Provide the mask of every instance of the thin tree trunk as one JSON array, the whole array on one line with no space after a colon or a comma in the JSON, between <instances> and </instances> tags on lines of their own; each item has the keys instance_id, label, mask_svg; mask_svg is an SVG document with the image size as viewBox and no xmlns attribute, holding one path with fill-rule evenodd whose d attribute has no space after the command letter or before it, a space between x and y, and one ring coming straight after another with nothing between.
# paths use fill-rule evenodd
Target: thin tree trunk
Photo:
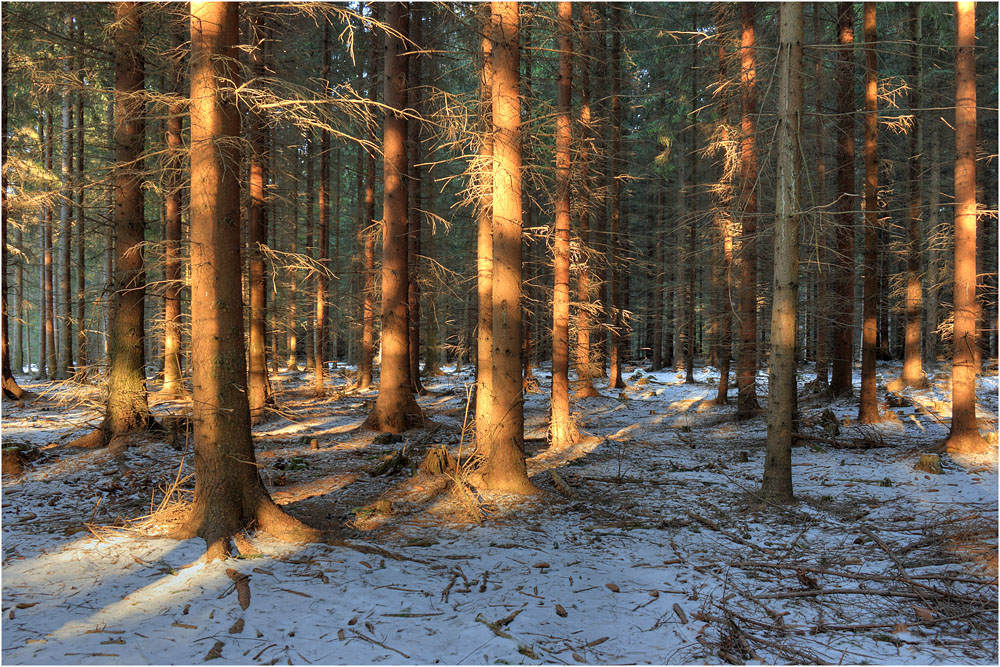
<instances>
[{"instance_id":1,"label":"thin tree trunk","mask_svg":"<svg viewBox=\"0 0 1000 667\"><path fill-rule=\"evenodd\" d=\"M329 131L321 128L320 135L319 213L320 228L318 241L317 258L321 268L317 275L315 301L315 316L313 334L313 351L314 371L313 396L325 396L324 370L326 353L326 304L329 280L325 272L329 267L329 246L330 224L329 216L330 200L330 160L331 140ZM329 20L324 22L321 77L323 98L328 98L331 90L331 70L330 63L331 53Z\"/></svg>"},{"instance_id":2,"label":"thin tree trunk","mask_svg":"<svg viewBox=\"0 0 1000 667\"><path fill-rule=\"evenodd\" d=\"M53 206L49 203L45 208L44 245L45 319L46 357L47 373L46 378L59 379L56 341L55 312L55 298L53 243ZM48 172L53 172L54 132L54 123L51 112L47 114L47 138L45 162L45 167Z\"/></svg>"},{"instance_id":3,"label":"thin tree trunk","mask_svg":"<svg viewBox=\"0 0 1000 667\"><path fill-rule=\"evenodd\" d=\"M374 151L368 150L366 159L365 200L363 270L362 334L358 378L358 388L363 391L372 385L374 345L375 241L374 237L376 160ZM368 63L369 83L368 97L370 104L374 105L377 100L377 88L375 84L378 56L378 42L374 30L369 33L371 38ZM380 5L372 4L373 17L378 21ZM374 143L376 139L373 120L369 139Z\"/></svg>"},{"instance_id":4,"label":"thin tree trunk","mask_svg":"<svg viewBox=\"0 0 1000 667\"><path fill-rule=\"evenodd\" d=\"M954 308L952 387L952 427L944 445L949 453L985 453L990 448L979 432L976 414L976 339L975 322L977 314L976 299L976 138L975 25L975 2L956 2L956 120L955 124L956 158L954 172L955 201Z\"/></svg>"},{"instance_id":5,"label":"thin tree trunk","mask_svg":"<svg viewBox=\"0 0 1000 667\"><path fill-rule=\"evenodd\" d=\"M824 48L816 48L815 53L815 97L816 177L814 205L818 208L815 219L817 241L815 278L816 282L814 312L816 334L815 339L815 366L817 390L823 393L829 392L830 350L830 311L828 282L831 274L828 223L829 217L824 208L828 205L827 194L826 132L824 123L827 93ZM823 44L823 31L820 19L823 3L813 2L813 39L816 44Z\"/></svg>"},{"instance_id":6,"label":"thin tree trunk","mask_svg":"<svg viewBox=\"0 0 1000 667\"><path fill-rule=\"evenodd\" d=\"M939 238L939 217L941 184L940 179L941 169L936 157L941 155L940 122L935 120L930 124L931 136L931 155L935 157L930 162L928 185L929 190L927 224L925 233L926 275L924 282L926 293L926 314L925 353L928 364L935 365L938 358L938 326L940 294L939 268L942 260L934 242Z\"/></svg>"},{"instance_id":7,"label":"thin tree trunk","mask_svg":"<svg viewBox=\"0 0 1000 667\"><path fill-rule=\"evenodd\" d=\"M76 243L76 260L77 282L76 288L77 306L76 320L77 324L76 362L77 377L81 381L87 381L89 358L87 347L88 339L86 329L86 255L85 251L86 229L86 216L84 207L85 199L85 137L83 92L78 92L76 99L76 179L75 183ZM78 25L77 35L82 39L82 30Z\"/></svg>"},{"instance_id":8,"label":"thin tree trunk","mask_svg":"<svg viewBox=\"0 0 1000 667\"><path fill-rule=\"evenodd\" d=\"M877 101L876 20L874 2L864 2L864 27L866 75L865 98L866 109L865 120L865 147L864 151L865 169L865 253L864 278L861 387L859 407L859 422L865 424L876 423L880 421L876 398L876 361L877 309L879 293L878 268L878 236L879 232L878 209Z\"/></svg>"},{"instance_id":9,"label":"thin tree trunk","mask_svg":"<svg viewBox=\"0 0 1000 667\"><path fill-rule=\"evenodd\" d=\"M266 302L267 272L263 250L268 241L268 228L269 206L265 199L270 138L265 119L251 108L248 113L249 171L248 232L247 236L248 254L249 315L248 396L251 424L263 421L266 406L274 403L268 375L266 337L267 306ZM261 80L267 72L264 41L268 38L268 30L261 15L252 7L249 21L251 74ZM323 190L321 185L321 207L323 200Z\"/></svg>"},{"instance_id":10,"label":"thin tree trunk","mask_svg":"<svg viewBox=\"0 0 1000 667\"><path fill-rule=\"evenodd\" d=\"M774 270L767 417L767 446L761 495L770 502L790 502L793 495L791 461L794 416L796 405L796 327L799 279L798 270L798 231L800 214L801 133L803 102L802 86L803 2L790 2L779 5L779 51L777 65L779 74L777 147L778 171L774 241Z\"/></svg>"},{"instance_id":11,"label":"thin tree trunk","mask_svg":"<svg viewBox=\"0 0 1000 667\"><path fill-rule=\"evenodd\" d=\"M921 277L921 237L923 198L922 182L923 174L923 115L921 111L923 87L921 7L920 3L910 2L911 49L910 74L910 104L914 124L910 131L909 192L906 303L906 326L902 382L904 386L927 387L927 380L922 367L921 335L923 307Z\"/></svg>"},{"instance_id":12,"label":"thin tree trunk","mask_svg":"<svg viewBox=\"0 0 1000 667\"><path fill-rule=\"evenodd\" d=\"M736 375L738 391L737 418L745 419L751 418L758 407L756 394L757 348L757 265L756 232L757 198L756 95L755 32L755 6L751 3L740 4L741 16L741 111L740 178L738 207L742 229L740 239L740 277L738 293L738 306L739 338Z\"/></svg>"},{"instance_id":13,"label":"thin tree trunk","mask_svg":"<svg viewBox=\"0 0 1000 667\"><path fill-rule=\"evenodd\" d=\"M63 380L69 378L73 365L72 284L71 264L72 252L72 209L73 193L72 186L73 164L73 125L74 117L68 80L71 75L71 57L63 56L63 75L65 79L61 92L61 134L60 229L59 240L60 248L59 287L60 298L59 305L61 326L59 332L59 348L57 356L56 379ZM66 35L71 38L73 21L71 14L67 12L64 18Z\"/></svg>"},{"instance_id":14,"label":"thin tree trunk","mask_svg":"<svg viewBox=\"0 0 1000 667\"><path fill-rule=\"evenodd\" d=\"M625 389L625 382L622 373L622 330L624 325L621 278L618 264L621 242L621 218L622 212L621 179L622 162L621 151L622 113L621 104L622 14L624 7L617 2L609 5L612 19L611 29L612 37L611 70L611 130L609 166L610 232L608 238L608 279L610 294L610 310L609 314L610 336L608 389Z\"/></svg>"},{"instance_id":15,"label":"thin tree trunk","mask_svg":"<svg viewBox=\"0 0 1000 667\"><path fill-rule=\"evenodd\" d=\"M718 304L715 315L718 319L718 343L717 362L720 375L715 403L719 405L728 405L730 361L732 352L733 288L733 253L734 237L732 220L727 212L731 205L731 182L725 172L725 157L723 157L723 172L715 189L715 223L721 248L716 250L720 261L719 271ZM723 92L719 112L721 131L720 141L725 146L731 141L729 126L729 98L727 93ZM723 83L726 79L726 59L725 44L720 44L718 48L719 70L718 80ZM663 188L657 187L658 207L662 210ZM662 266L662 258L658 255L658 265ZM661 289L662 281L658 281L657 290ZM663 248L658 243L658 249Z\"/></svg>"},{"instance_id":16,"label":"thin tree trunk","mask_svg":"<svg viewBox=\"0 0 1000 667\"><path fill-rule=\"evenodd\" d=\"M166 177L166 191L165 196L166 218L164 245L164 258L166 287L164 293L164 377L161 392L166 395L177 395L184 392L180 360L181 354L181 291L183 287L183 278L180 254L180 245L182 229L182 195L184 158L182 131L184 106L179 100L169 106L165 137L169 160ZM174 57L169 59L171 64L170 80L175 94L183 96L183 71L178 60L185 40L180 19L171 26L172 46L175 52Z\"/></svg>"},{"instance_id":17,"label":"thin tree trunk","mask_svg":"<svg viewBox=\"0 0 1000 667\"><path fill-rule=\"evenodd\" d=\"M557 87L557 104L555 156L556 167L555 234L553 256L554 289L553 304L551 414L550 431L552 448L567 447L578 439L578 434L570 416L569 389L569 362L570 198L571 162L570 153L572 138L571 117L572 65L572 4L564 0L557 4L557 25L559 57Z\"/></svg>"},{"instance_id":18,"label":"thin tree trunk","mask_svg":"<svg viewBox=\"0 0 1000 667\"><path fill-rule=\"evenodd\" d=\"M306 148L305 152L306 170L305 214L306 220L306 242L304 250L310 257L315 258L316 254L315 243L315 189L314 166L316 151L316 143L313 133L310 128L306 133ZM307 301L306 324L304 335L306 346L306 370L314 372L315 358L314 318L309 316L314 314ZM306 298L309 296L307 287ZM318 276L312 279L318 280Z\"/></svg>"},{"instance_id":19,"label":"thin tree trunk","mask_svg":"<svg viewBox=\"0 0 1000 667\"><path fill-rule=\"evenodd\" d=\"M379 391L374 409L365 424L373 430L398 433L423 423L423 416L414 398L409 372L407 297L408 293L407 220L407 181L406 123L401 111L407 107L407 70L408 6L404 3L391 3L386 6L386 22L392 31L386 35L385 85L384 170L381 361Z\"/></svg>"},{"instance_id":20,"label":"thin tree trunk","mask_svg":"<svg viewBox=\"0 0 1000 667\"><path fill-rule=\"evenodd\" d=\"M698 48L697 41L693 41L691 53L691 114L692 124L689 132L690 142L688 157L689 161L688 178L688 214L689 218L688 233L688 250L686 298L686 314L687 344L685 348L685 383L694 383L694 360L697 347L696 334L696 298L695 287L697 264L697 222L698 206L697 202L698 174L698 124L695 117L698 106L697 96L700 91L698 84ZM693 31L699 30L697 5L695 5L693 16Z\"/></svg>"},{"instance_id":21,"label":"thin tree trunk","mask_svg":"<svg viewBox=\"0 0 1000 667\"><path fill-rule=\"evenodd\" d=\"M594 374L591 357L591 339L595 308L592 264L595 260L591 245L590 225L595 204L592 192L595 183L594 160L594 133L592 127L591 88L591 59L593 55L591 32L594 22L594 9L592 3L586 2L581 5L582 21L579 52L581 77L580 110L580 125L583 138L579 157L580 181L584 186L580 195L585 199L579 213L579 231L582 258L578 274L577 286L580 305L577 312L577 351L576 366L578 381L576 392L578 398L593 397L599 395L592 381Z\"/></svg>"},{"instance_id":22,"label":"thin tree trunk","mask_svg":"<svg viewBox=\"0 0 1000 667\"><path fill-rule=\"evenodd\" d=\"M422 158L420 139L421 124L411 118L407 123L409 156L408 211L408 229L407 236L409 277L408 282L408 347L410 379L414 393L421 394L425 392L420 380L420 318L419 258L421 250L421 205L421 170L419 163ZM412 58L409 68L409 81L408 104L420 114L421 92L421 58L417 56ZM421 28L421 12L418 11L411 16L411 38L418 47L422 41Z\"/></svg>"},{"instance_id":23,"label":"thin tree trunk","mask_svg":"<svg viewBox=\"0 0 1000 667\"><path fill-rule=\"evenodd\" d=\"M850 396L853 392L853 362L855 254L854 204L855 200L854 153L854 124L853 2L838 2L838 7L837 126L837 166L836 261L832 277L835 288L835 297L832 301L833 333L832 370L830 389L833 396Z\"/></svg>"}]
</instances>

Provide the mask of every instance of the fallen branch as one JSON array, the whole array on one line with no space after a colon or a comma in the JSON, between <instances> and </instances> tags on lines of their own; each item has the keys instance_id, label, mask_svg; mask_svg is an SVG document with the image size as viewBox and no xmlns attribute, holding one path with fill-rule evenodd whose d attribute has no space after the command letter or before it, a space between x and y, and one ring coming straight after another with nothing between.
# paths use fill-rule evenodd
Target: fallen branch
<instances>
[{"instance_id":1,"label":"fallen branch","mask_svg":"<svg viewBox=\"0 0 1000 667\"><path fill-rule=\"evenodd\" d=\"M358 637L373 644L380 646L396 653L409 660L410 656L397 649L389 646L382 642L367 636L352 628L352 633Z\"/></svg>"}]
</instances>

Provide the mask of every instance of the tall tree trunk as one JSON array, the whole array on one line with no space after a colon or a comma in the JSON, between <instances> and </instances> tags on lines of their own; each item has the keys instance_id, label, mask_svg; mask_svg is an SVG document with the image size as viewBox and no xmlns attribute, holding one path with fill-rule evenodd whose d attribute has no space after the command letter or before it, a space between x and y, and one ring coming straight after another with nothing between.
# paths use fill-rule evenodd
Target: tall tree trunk
<instances>
[{"instance_id":1,"label":"tall tree trunk","mask_svg":"<svg viewBox=\"0 0 1000 667\"><path fill-rule=\"evenodd\" d=\"M685 292L686 302L686 316L685 320L687 344L685 350L685 383L694 383L694 360L697 347L696 334L696 292L697 222L698 208L697 200L698 176L698 123L695 118L698 107L697 97L700 90L698 86L698 44L696 39L692 42L691 59L691 108L690 117L692 121L689 133L690 143L688 150L689 167L687 175L689 189L687 194L689 223L688 227L687 284ZM692 28L696 33L699 29L698 24L699 12L695 4L692 19Z\"/></svg>"},{"instance_id":2,"label":"tall tree trunk","mask_svg":"<svg viewBox=\"0 0 1000 667\"><path fill-rule=\"evenodd\" d=\"M166 286L164 294L164 372L161 393L168 395L184 394L180 359L181 355L181 291L183 287L183 278L180 254L180 245L182 230L182 196L184 159L183 142L183 72L180 59L185 40L181 21L177 20L171 27L172 46L174 50L169 76L172 90L180 98L169 105L165 138L169 161L167 166L165 199L166 215L164 246L164 257Z\"/></svg>"},{"instance_id":3,"label":"tall tree trunk","mask_svg":"<svg viewBox=\"0 0 1000 667\"><path fill-rule=\"evenodd\" d=\"M0 110L2 126L0 130L2 169L2 183L0 183L0 216L2 216L2 239L0 239L0 249L2 264L2 287L0 291L2 298L2 322L0 322L0 355L2 355L2 396L14 400L22 400L27 394L18 384L13 375L11 364L8 312L8 257L7 253L8 219L7 190L8 119L11 107L9 106L8 51L5 47L2 51L2 88L3 106ZM17 263L21 266L23 259Z\"/></svg>"},{"instance_id":4,"label":"tall tree trunk","mask_svg":"<svg viewBox=\"0 0 1000 667\"><path fill-rule=\"evenodd\" d=\"M572 65L572 3L562 0L557 5L557 25L559 57L557 87L557 105L555 157L556 166L555 233L553 256L554 289L553 304L551 415L550 431L552 448L567 447L578 439L578 434L570 416L569 389L569 317L570 303L569 292L570 270L570 175L571 163L570 153L572 138L571 117Z\"/></svg>"},{"instance_id":5,"label":"tall tree trunk","mask_svg":"<svg viewBox=\"0 0 1000 667\"><path fill-rule=\"evenodd\" d=\"M305 169L306 190L305 197L306 239L304 251L311 257L316 258L315 237L315 189L314 166L316 151L316 143L312 129L306 130ZM314 327L315 323L313 309L308 307L307 300L306 325L305 329L306 357L306 370L314 370L315 364L315 346ZM306 298L310 297L308 288ZM318 276L312 278L318 281Z\"/></svg>"},{"instance_id":6,"label":"tall tree trunk","mask_svg":"<svg viewBox=\"0 0 1000 667\"><path fill-rule=\"evenodd\" d=\"M921 263L923 190L921 180L923 176L923 115L921 111L922 101L923 74L921 45L922 41L921 3L910 2L911 55L910 68L910 104L913 122L910 134L908 234L906 285L906 315L903 370L901 379L904 386L927 387L927 380L922 367L921 335L923 307L921 277Z\"/></svg>"},{"instance_id":7,"label":"tall tree trunk","mask_svg":"<svg viewBox=\"0 0 1000 667\"><path fill-rule=\"evenodd\" d=\"M779 74L777 147L778 171L774 241L774 268L767 418L767 446L761 496L771 502L787 502L792 500L791 452L796 401L796 327L799 279L798 270L798 229L801 212L800 193L802 110L803 2L790 2L779 5L779 51L777 65Z\"/></svg>"},{"instance_id":8,"label":"tall tree trunk","mask_svg":"<svg viewBox=\"0 0 1000 667\"><path fill-rule=\"evenodd\" d=\"M756 395L757 347L757 251L756 246L757 178L756 117L757 111L755 48L755 7L753 3L744 3L740 5L741 31L740 59L741 65L741 110L740 177L738 207L742 229L740 237L740 277L738 293L738 347L736 375L738 390L737 419L750 419L758 407Z\"/></svg>"},{"instance_id":9,"label":"tall tree trunk","mask_svg":"<svg viewBox=\"0 0 1000 667\"><path fill-rule=\"evenodd\" d=\"M835 288L835 295L832 301L833 333L832 369L830 389L833 396L847 396L852 395L854 315L855 232L854 225L855 180L854 173L854 102L853 23L854 13L853 2L838 2L838 7L837 120L837 166L836 261L832 277Z\"/></svg>"},{"instance_id":10,"label":"tall tree trunk","mask_svg":"<svg viewBox=\"0 0 1000 667\"><path fill-rule=\"evenodd\" d=\"M956 158L954 171L955 213L953 362L952 373L952 424L945 445L949 453L984 453L990 448L979 432L976 414L976 341L975 320L977 315L976 300L976 143L975 30L975 2L956 2L956 119L955 126Z\"/></svg>"},{"instance_id":11,"label":"tall tree trunk","mask_svg":"<svg viewBox=\"0 0 1000 667\"><path fill-rule=\"evenodd\" d=\"M816 299L814 306L816 336L815 341L815 366L817 390L825 394L829 389L830 353L830 311L828 282L831 274L828 224L829 216L824 210L828 203L827 194L826 133L824 122L827 92L824 49L819 47L815 51L815 110L816 164L814 204L817 208L816 225L818 244L816 251L815 293ZM813 41L817 44L822 44L824 34L820 20L823 3L813 2Z\"/></svg>"},{"instance_id":12,"label":"tall tree trunk","mask_svg":"<svg viewBox=\"0 0 1000 667\"><path fill-rule=\"evenodd\" d=\"M865 253L864 278L861 387L858 419L862 424L878 423L880 419L876 399L876 361L877 309L879 292L878 269L878 252L879 216L878 203L877 106L876 19L874 2L864 2L864 27L866 75L865 96L865 146L864 150L865 172Z\"/></svg>"},{"instance_id":13,"label":"tall tree trunk","mask_svg":"<svg viewBox=\"0 0 1000 667\"><path fill-rule=\"evenodd\" d=\"M44 243L45 321L46 354L47 378L59 379L56 340L55 288L54 279L53 236L53 207L50 202L45 208ZM54 123L52 113L48 112L46 116L47 126L47 137L45 161L45 168L50 174L53 170L54 136Z\"/></svg>"},{"instance_id":14,"label":"tall tree trunk","mask_svg":"<svg viewBox=\"0 0 1000 667\"><path fill-rule=\"evenodd\" d=\"M592 382L594 374L591 359L591 338L595 307L592 265L595 261L591 246L590 226L594 204L592 192L595 179L594 168L594 133L592 127L591 88L591 59L593 55L591 32L594 21L593 3L585 2L581 4L582 24L579 53L581 77L580 100L580 126L583 139L579 156L580 181L583 185L581 196L584 200L584 205L580 207L579 220L579 232L582 256L577 281L578 295L580 306L577 312L577 351L576 366L578 381L576 396L580 398L595 397L598 393Z\"/></svg>"},{"instance_id":15,"label":"tall tree trunk","mask_svg":"<svg viewBox=\"0 0 1000 667\"><path fill-rule=\"evenodd\" d=\"M386 22L391 30L386 35L385 61L384 190L383 219L382 312L381 361L379 391L374 409L365 422L373 430L399 433L423 422L422 414L414 398L409 373L407 298L408 292L407 221L407 176L406 125L402 112L407 106L407 73L408 5L394 2L386 6Z\"/></svg>"},{"instance_id":16,"label":"tall tree trunk","mask_svg":"<svg viewBox=\"0 0 1000 667\"><path fill-rule=\"evenodd\" d=\"M720 375L715 403L719 405L728 405L730 362L732 351L733 289L733 252L734 238L733 221L727 212L731 206L731 182L725 168L726 159L724 155L720 180L715 189L715 223L721 246L721 252L717 249L721 266L719 268L721 273L716 314L718 318L718 343L717 362ZM731 140L729 125L729 100L728 93L722 91L719 112L721 132L720 141L725 147ZM719 83L726 81L726 46L720 43L718 49L719 71ZM657 188L658 208L662 211L664 206L662 199L664 195L662 186ZM662 266L662 258L657 256L658 266ZM657 290L660 291L662 281L658 280ZM663 247L658 243L658 249Z\"/></svg>"},{"instance_id":17,"label":"tall tree trunk","mask_svg":"<svg viewBox=\"0 0 1000 667\"><path fill-rule=\"evenodd\" d=\"M286 366L289 372L297 372L301 369L298 364L298 277L296 272L289 272L288 289L287 332L286 336L287 358ZM290 197L292 230L289 246L289 252L293 255L298 253L300 207L299 172L300 165L299 150L298 146L292 146L291 151L292 160L291 191Z\"/></svg>"},{"instance_id":18,"label":"tall tree trunk","mask_svg":"<svg viewBox=\"0 0 1000 667\"><path fill-rule=\"evenodd\" d=\"M409 277L408 282L408 347L410 379L413 391L419 394L425 392L420 380L420 313L419 258L421 250L421 180L421 169L419 165L421 158L420 132L422 124L410 118L407 123L409 156L408 211L408 221L407 244ZM421 60L419 56L412 58L409 68L409 78L408 105L420 114L421 76ZM411 16L411 38L418 49L422 40L421 29L421 14L419 11Z\"/></svg>"},{"instance_id":19,"label":"tall tree trunk","mask_svg":"<svg viewBox=\"0 0 1000 667\"><path fill-rule=\"evenodd\" d=\"M117 455L123 452L126 434L155 425L149 409L145 372L145 274L143 245L145 240L144 199L142 186L145 135L144 62L142 53L143 5L136 2L116 2L114 6L116 19L112 35L114 47L114 133L115 161L112 174L114 189L115 265L112 311L107 408L103 424L97 430L74 441L73 446L94 447L110 443Z\"/></svg>"},{"instance_id":20,"label":"tall tree trunk","mask_svg":"<svg viewBox=\"0 0 1000 667\"><path fill-rule=\"evenodd\" d=\"M490 5L484 4L484 24L481 41L483 64L480 80L480 103L484 126L479 151L480 171L477 175L480 179L479 187L480 195L477 210L477 296L478 312L476 332L476 436L478 452L485 457L489 455L493 441L492 423L494 411L491 356L493 343L493 210L493 140L491 115L494 71L492 29Z\"/></svg>"},{"instance_id":21,"label":"tall tree trunk","mask_svg":"<svg viewBox=\"0 0 1000 667\"><path fill-rule=\"evenodd\" d=\"M376 160L374 151L368 150L366 160L364 238L363 269L364 283L364 291L362 307L362 330L358 380L358 388L362 390L368 389L372 383L374 346L375 244L375 194ZM378 43L375 32L371 30L368 68L369 82L368 98L373 110L377 99L377 88L375 84L378 58ZM374 145L376 139L374 120L370 122L370 139ZM378 20L380 5L372 4L373 19Z\"/></svg>"},{"instance_id":22,"label":"tall tree trunk","mask_svg":"<svg viewBox=\"0 0 1000 667\"><path fill-rule=\"evenodd\" d=\"M268 375L266 337L266 295L267 285L264 249L268 241L269 204L265 201L270 138L265 119L254 108L248 112L249 174L248 231L247 235L249 303L248 398L251 424L263 421L266 406L274 402ZM268 35L264 17L251 6L249 26L251 74L260 81L266 76L265 45ZM321 179L320 199L322 208L323 192Z\"/></svg>"},{"instance_id":23,"label":"tall tree trunk","mask_svg":"<svg viewBox=\"0 0 1000 667\"><path fill-rule=\"evenodd\" d=\"M192 289L192 372L194 420L195 497L185 521L175 536L204 538L208 546L207 557L220 558L228 554L230 537L252 526L288 541L302 541L315 538L317 534L279 509L271 500L260 479L255 462L246 389L247 376L243 336L243 311L239 273L231 268L240 264L239 154L240 116L232 96L222 92L240 80L235 58L238 39L238 3L195 2L191 4L191 253Z\"/></svg>"},{"instance_id":24,"label":"tall tree trunk","mask_svg":"<svg viewBox=\"0 0 1000 667\"><path fill-rule=\"evenodd\" d=\"M623 6L617 2L609 6L611 14L612 47L611 60L611 120L609 197L610 213L610 233L608 237L608 279L610 294L610 310L609 314L610 334L609 365L609 389L625 389L625 382L622 373L622 332L624 325L621 274L618 264L621 245L621 223L622 207L621 186L622 168L621 143L622 121L621 98L622 20Z\"/></svg>"},{"instance_id":25,"label":"tall tree trunk","mask_svg":"<svg viewBox=\"0 0 1000 667\"><path fill-rule=\"evenodd\" d=\"M521 359L522 314L521 305L521 244L522 226L521 139L521 110L519 84L519 7L517 2L494 1L492 5L492 24L494 69L492 86L493 166L493 302L492 398L495 402L488 455L478 472L479 484L488 490L518 493L534 493L538 490L527 478L524 455L523 383Z\"/></svg>"},{"instance_id":26,"label":"tall tree trunk","mask_svg":"<svg viewBox=\"0 0 1000 667\"><path fill-rule=\"evenodd\" d=\"M935 157L930 163L928 182L928 201L927 226L924 234L926 258L926 277L924 281L926 293L926 306L925 357L928 364L935 365L938 358L938 319L940 296L940 288L939 271L941 263L940 253L935 246L935 241L939 236L939 217L941 184L940 179L941 168L936 158L941 155L940 122L935 120L930 124L931 136L931 155Z\"/></svg>"},{"instance_id":27,"label":"tall tree trunk","mask_svg":"<svg viewBox=\"0 0 1000 667\"><path fill-rule=\"evenodd\" d=\"M71 276L72 238L72 220L73 128L74 117L68 80L71 75L71 58L63 55L63 71L64 81L61 92L61 127L60 220L59 315L61 326L59 330L59 348L57 356L56 379L63 380L68 378L73 365L72 286ZM66 36L71 39L73 20L71 14L67 12L64 18Z\"/></svg>"},{"instance_id":28,"label":"tall tree trunk","mask_svg":"<svg viewBox=\"0 0 1000 667\"><path fill-rule=\"evenodd\" d=\"M86 381L88 374L88 338L86 330L86 281L85 224L86 216L84 207L85 199L85 146L84 101L82 92L78 92L76 98L76 175L75 179L76 247L76 260L77 282L76 288L77 306L76 320L77 324L76 362L77 377L81 381ZM82 30L78 24L77 35L82 40Z\"/></svg>"},{"instance_id":29,"label":"tall tree trunk","mask_svg":"<svg viewBox=\"0 0 1000 667\"><path fill-rule=\"evenodd\" d=\"M330 157L331 143L330 132L321 128L320 135L319 213L320 228L317 243L318 261L320 268L316 282L315 307L315 317L313 333L314 369L313 396L321 396L325 394L324 370L326 353L326 306L329 278L325 272L329 267L329 245L330 223L329 217L330 199ZM331 87L331 68L330 63L331 53L329 20L325 20L324 24L321 74L323 99L329 98Z\"/></svg>"}]
</instances>

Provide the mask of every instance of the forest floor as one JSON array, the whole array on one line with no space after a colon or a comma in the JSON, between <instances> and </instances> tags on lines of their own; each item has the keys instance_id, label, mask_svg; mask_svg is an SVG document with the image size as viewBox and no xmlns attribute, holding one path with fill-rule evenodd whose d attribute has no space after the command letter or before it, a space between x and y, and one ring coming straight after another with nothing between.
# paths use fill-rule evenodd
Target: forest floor
<instances>
[{"instance_id":1,"label":"forest floor","mask_svg":"<svg viewBox=\"0 0 1000 667\"><path fill-rule=\"evenodd\" d=\"M769 507L755 495L764 466L765 416L737 424L734 406L714 406L716 371L700 369L692 385L673 372L628 371L629 389L573 403L585 440L562 452L545 452L548 393L526 397L528 473L544 493L530 498L473 495L442 476L413 471L429 447L445 444L454 456L471 445L463 432L470 372L429 379L421 404L432 423L397 440L358 430L376 393L348 393L344 367L330 379L328 398L312 398L307 374L283 372L274 380L279 412L254 431L262 476L275 499L293 514L329 532L325 543L294 546L255 536L260 555L207 563L198 560L205 543L157 538L163 524L189 501L193 482L190 442L149 435L128 449L124 474L106 451L80 451L63 446L100 419L100 389L25 382L40 397L23 407L4 403L3 444L28 443L43 452L21 478L4 477L2 507L2 662L9 664L190 664L203 662L276 664L712 663L997 664L997 456L941 458L942 474L928 474L913 466L945 436L950 417L946 368L939 369L930 389L885 396L884 383L899 375L899 365L879 365L880 399L890 419L876 427L858 427L854 400L827 401L802 393L801 430L819 439L793 449L795 504ZM995 369L980 379L980 422L996 444L997 380ZM191 404L152 395L156 415L185 414ZM387 474L373 475L374 468L397 451L408 458Z\"/></svg>"}]
</instances>

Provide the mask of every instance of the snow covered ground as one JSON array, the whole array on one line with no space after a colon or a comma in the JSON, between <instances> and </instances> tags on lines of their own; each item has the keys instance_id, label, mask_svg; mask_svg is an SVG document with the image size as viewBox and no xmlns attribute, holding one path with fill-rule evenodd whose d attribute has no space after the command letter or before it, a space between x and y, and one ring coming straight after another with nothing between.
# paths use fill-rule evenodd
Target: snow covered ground
<instances>
[{"instance_id":1,"label":"snow covered ground","mask_svg":"<svg viewBox=\"0 0 1000 667\"><path fill-rule=\"evenodd\" d=\"M566 452L545 452L547 394L530 394L526 401L530 475L544 493L531 499L469 495L407 465L385 477L368 474L381 458L403 448L412 463L435 443L469 451L465 422L468 372L431 379L421 403L432 424L395 442L357 431L375 392L315 399L298 373L276 377L280 413L255 431L264 480L285 509L329 533L327 543L294 546L254 537L261 555L211 563L198 562L204 543L157 538L156 521L128 522L156 509L176 480L183 480L165 505L176 510L190 495L191 454L182 437L179 450L152 436L130 448L124 475L105 451L76 451L61 446L99 419L98 392L27 383L43 396L24 408L4 403L3 441L36 445L46 454L21 479L4 478L2 507L2 662L10 664L187 664L204 662L282 664L704 663L997 664L997 457L942 458L943 475L918 472L913 465L945 436L949 422L946 373L929 390L901 392L914 404L885 409L896 417L874 429L857 427L855 401L800 400L803 430L821 439L794 449L795 505L770 507L754 495L762 474L766 430L763 416L742 424L733 421L734 406L712 406L717 372L700 369L692 385L673 372L628 371L629 389L573 403L586 440ZM997 377L981 379L981 422L997 439ZM250 606L242 610L232 577L249 576ZM157 415L185 412L184 402L154 399ZM840 421L836 437L820 426L827 407ZM880 366L880 386L898 375L899 366ZM343 373L331 379L331 389L347 386ZM557 490L551 470L571 489ZM549 376L537 372L546 393Z\"/></svg>"}]
</instances>

